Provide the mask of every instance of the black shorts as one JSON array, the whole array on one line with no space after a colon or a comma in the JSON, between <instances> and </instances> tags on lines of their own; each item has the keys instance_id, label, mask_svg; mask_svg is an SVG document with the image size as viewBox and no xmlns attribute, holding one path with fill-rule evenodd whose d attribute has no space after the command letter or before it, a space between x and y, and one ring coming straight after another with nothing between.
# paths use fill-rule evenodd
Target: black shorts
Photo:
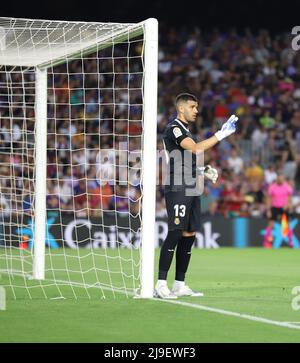
<instances>
[{"instance_id":1,"label":"black shorts","mask_svg":"<svg viewBox=\"0 0 300 363\"><path fill-rule=\"evenodd\" d=\"M270 220L274 221L281 222L282 216L285 213L287 217L287 219L289 219L289 215L288 211L286 211L282 208L272 207L271 210L271 216Z\"/></svg>"},{"instance_id":2,"label":"black shorts","mask_svg":"<svg viewBox=\"0 0 300 363\"><path fill-rule=\"evenodd\" d=\"M169 191L165 193L166 206L168 217L168 226L169 230L174 230L179 229L184 231L193 232L200 231L201 226L200 221L201 209L200 200L200 196L186 196L184 191Z\"/></svg>"}]
</instances>

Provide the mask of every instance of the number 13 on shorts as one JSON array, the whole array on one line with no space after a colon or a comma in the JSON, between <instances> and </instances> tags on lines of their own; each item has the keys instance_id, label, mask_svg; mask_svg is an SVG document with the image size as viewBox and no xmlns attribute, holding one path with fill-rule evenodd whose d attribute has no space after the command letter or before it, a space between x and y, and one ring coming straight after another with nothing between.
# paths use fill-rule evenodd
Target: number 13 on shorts
<instances>
[{"instance_id":1,"label":"number 13 on shorts","mask_svg":"<svg viewBox=\"0 0 300 363\"><path fill-rule=\"evenodd\" d=\"M182 204L181 205L177 204L174 206L175 212L175 217L184 217L186 212L186 206Z\"/></svg>"}]
</instances>

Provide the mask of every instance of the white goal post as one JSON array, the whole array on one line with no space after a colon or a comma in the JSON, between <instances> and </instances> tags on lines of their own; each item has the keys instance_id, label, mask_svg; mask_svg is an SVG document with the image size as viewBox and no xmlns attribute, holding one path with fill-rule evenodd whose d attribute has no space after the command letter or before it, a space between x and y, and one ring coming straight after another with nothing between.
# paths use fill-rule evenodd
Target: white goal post
<instances>
[{"instance_id":1,"label":"white goal post","mask_svg":"<svg viewBox=\"0 0 300 363\"><path fill-rule=\"evenodd\" d=\"M152 18L136 24L71 22L64 21L0 18L0 86L9 102L0 105L0 117L2 121L4 160L12 160L19 155L18 177L19 188L12 180L9 185L4 179L12 179L15 174L14 165L0 173L3 190L12 194L5 212L1 217L4 242L0 243L0 272L9 276L7 286L12 287L16 296L13 275L32 275L33 280L41 281L37 284L23 280L28 296L32 296L31 289L40 286L45 297L45 286L54 286L61 292L61 285L70 285L72 290L81 284L86 291L89 287L124 292L133 295L138 289L140 298L149 298L153 297L154 279L155 210L156 172L156 145L158 38L158 21ZM61 242L62 254L57 254L62 262L55 268L55 255L46 245L49 232L47 228L47 198L51 199L53 188L58 188L61 180L66 180L62 171L75 168L83 172L76 175L76 188L83 178L86 187L94 182L92 175L94 164L89 168L86 164L73 162L73 156L101 154L102 147L101 130L104 123L106 128L103 140L114 149L127 138L127 144L141 144L141 165L138 169L140 180L135 183L137 197L131 196L131 183L126 179L127 187L118 194L116 186L112 183L109 215L115 217L118 255L110 257L106 247L103 253L91 247L89 256L77 253L76 270L73 266L63 236ZM128 204L129 223L127 228L129 235L140 234L139 261L122 256L122 247L118 237L118 223L120 212L117 202L120 198ZM59 220L64 221L64 207L79 220L84 215L86 226L93 225L91 216L97 216L97 207L91 207L88 201L79 208L75 205L83 194L72 195L66 208L60 198L53 210ZM32 250L20 248L22 234L13 237L14 243L8 235L16 226L20 231L27 228L23 218L25 209L32 217ZM62 153L59 144L65 120L72 130L66 137L69 143L65 150L64 164L57 157L58 153ZM100 235L108 226L104 223L106 213L102 193L99 198L99 207L102 220ZM31 128L25 123L33 118L34 147L28 142ZM113 277L118 272L122 274L123 287L113 285ZM133 287L127 289L125 279L139 280L140 285L133 283ZM140 224L136 229L131 226L131 216L140 219ZM89 282L88 273L95 270L96 282ZM100 274L108 274L109 283L102 283ZM86 246L94 245L95 239L91 235L84 242L89 242ZM96 262L99 256L107 266L102 269ZM24 200L33 202L32 208L24 208ZM73 124L78 124L80 114L84 124L74 129ZM142 129L141 133L128 131L133 126ZM47 161L48 151L57 164ZM62 269L68 278L62 280L59 273ZM95 126L100 121L96 131L88 122L90 118ZM92 262L92 267L84 267L87 258ZM17 126L24 136L15 136ZM78 76L72 62L77 62L79 72ZM57 97L61 89L69 95ZM127 273L127 262L135 272ZM132 163L127 162L127 173L132 169ZM72 173L69 185L72 190L74 178ZM81 141L73 147L73 140L77 137ZM80 273L80 282L71 276ZM120 166L115 159L110 166ZM34 151L33 162L30 157L32 147ZM53 147L48 143L53 135ZM50 170L55 170L51 177L47 174ZM120 265L120 271L115 271L115 265ZM34 96L34 112L30 109L32 104ZM127 126L122 129L121 119ZM102 237L102 247L107 243ZM119 178L114 173L114 182ZM30 199L22 198L27 193ZM108 116L104 117L102 112L106 112ZM24 173L24 164L28 170ZM126 154L132 150L128 147ZM103 62L107 67L102 69Z\"/></svg>"}]
</instances>

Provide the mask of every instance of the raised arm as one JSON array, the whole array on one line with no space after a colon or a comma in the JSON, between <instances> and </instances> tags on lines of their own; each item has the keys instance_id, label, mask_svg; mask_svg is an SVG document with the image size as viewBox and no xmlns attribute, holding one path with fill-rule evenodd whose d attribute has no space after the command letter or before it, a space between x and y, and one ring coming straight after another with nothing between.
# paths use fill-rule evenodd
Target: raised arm
<instances>
[{"instance_id":1,"label":"raised arm","mask_svg":"<svg viewBox=\"0 0 300 363\"><path fill-rule=\"evenodd\" d=\"M180 146L184 149L189 150L194 153L201 152L203 152L211 148L217 144L220 141L234 133L236 130L236 123L238 119L239 118L234 115L232 115L222 126L221 130L218 131L211 137L198 143L195 143L192 139L188 137L184 139L180 142Z\"/></svg>"}]
</instances>

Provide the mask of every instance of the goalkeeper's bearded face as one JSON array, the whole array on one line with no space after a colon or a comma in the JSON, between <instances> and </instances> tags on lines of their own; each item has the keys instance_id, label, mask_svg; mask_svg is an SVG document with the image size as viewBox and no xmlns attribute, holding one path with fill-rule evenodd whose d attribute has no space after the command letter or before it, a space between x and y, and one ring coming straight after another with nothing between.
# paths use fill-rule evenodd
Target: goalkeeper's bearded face
<instances>
[{"instance_id":1,"label":"goalkeeper's bearded face","mask_svg":"<svg viewBox=\"0 0 300 363\"><path fill-rule=\"evenodd\" d=\"M179 110L180 112L183 116L183 121L192 122L193 122L196 120L198 113L198 103L194 101L188 100L188 101L181 104Z\"/></svg>"}]
</instances>

